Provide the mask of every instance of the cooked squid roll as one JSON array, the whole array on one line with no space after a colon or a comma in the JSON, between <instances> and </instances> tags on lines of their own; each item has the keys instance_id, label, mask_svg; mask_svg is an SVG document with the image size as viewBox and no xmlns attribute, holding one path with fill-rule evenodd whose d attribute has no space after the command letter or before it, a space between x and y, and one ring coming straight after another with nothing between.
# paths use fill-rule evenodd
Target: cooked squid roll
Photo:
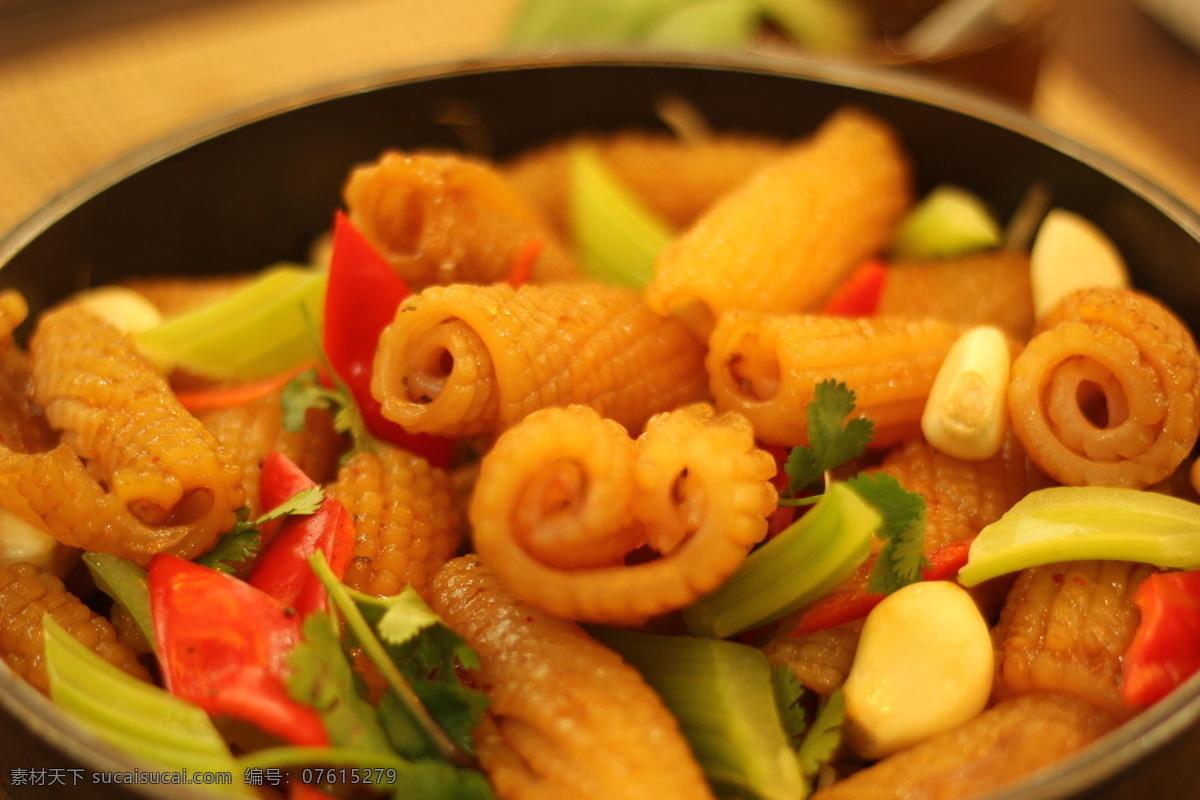
<instances>
[{"instance_id":1,"label":"cooked squid roll","mask_svg":"<svg viewBox=\"0 0 1200 800\"><path fill-rule=\"evenodd\" d=\"M773 458L756 447L749 424L737 415L717 415L703 404L656 416L635 444L617 424L582 406L538 412L504 434L484 458L469 512L476 552L511 589L527 601L568 619L615 624L634 624L683 607L717 586L740 564L751 547L765 536L768 517L778 500L770 479L776 470ZM626 564L624 556L642 545L659 556Z\"/></svg>"},{"instance_id":2,"label":"cooked squid roll","mask_svg":"<svg viewBox=\"0 0 1200 800\"><path fill-rule=\"evenodd\" d=\"M655 213L678 230L690 224L710 205L785 151L786 144L778 139L755 135L721 133L697 137L681 138L671 134L629 130L595 135L582 134L530 149L500 167L511 184L537 208L566 242L570 236L570 150L576 146L592 146L617 179Z\"/></svg>"},{"instance_id":3,"label":"cooked squid roll","mask_svg":"<svg viewBox=\"0 0 1200 800\"><path fill-rule=\"evenodd\" d=\"M452 560L434 577L430 603L443 620L465 638L478 654L482 666L473 674L474 684L486 692L491 702L484 722L476 731L477 754L499 798L503 800L656 798L707 799L713 796L674 718L637 672L612 651L595 641L580 626L525 603L506 590L488 567L472 554Z\"/></svg>"},{"instance_id":4,"label":"cooked squid roll","mask_svg":"<svg viewBox=\"0 0 1200 800\"><path fill-rule=\"evenodd\" d=\"M719 410L736 410L750 419L759 438L768 443L789 446L808 444L806 408L818 383L828 379L843 381L856 395L856 412L874 423L873 445L880 448L919 435L921 414L938 369L962 329L951 323L933 319L851 318L747 311L729 313L720 319L710 340L707 362L711 393Z\"/></svg>"},{"instance_id":5,"label":"cooked squid roll","mask_svg":"<svg viewBox=\"0 0 1200 800\"><path fill-rule=\"evenodd\" d=\"M342 502L354 521L356 533L354 556L342 581L351 588L377 596L393 596L409 585L425 596L431 576L456 552L461 542L461 523L458 505L447 473L417 455L396 448L385 448L376 453L360 452L349 459L338 472L337 479L327 487L329 495Z\"/></svg>"},{"instance_id":6,"label":"cooked squid roll","mask_svg":"<svg viewBox=\"0 0 1200 800\"><path fill-rule=\"evenodd\" d=\"M148 548L163 545L178 555L191 556L206 551L221 533L232 525L245 496L240 471L214 437L179 404L163 376L135 351L127 335L79 307L67 305L43 314L31 340L32 369L36 394L52 427L62 431L62 439L129 513L144 524L141 530L170 529L173 534L164 538L156 533L141 541L117 542L104 534L102 550L132 550L148 557ZM56 483L65 487L66 477Z\"/></svg>"},{"instance_id":7,"label":"cooked squid roll","mask_svg":"<svg viewBox=\"0 0 1200 800\"><path fill-rule=\"evenodd\" d=\"M1033 330L1034 316L1028 254L1019 251L993 250L959 257L926 261L900 261L889 265L876 313L883 316L931 317L969 326L988 324L996 326L1018 341L1025 341Z\"/></svg>"},{"instance_id":8,"label":"cooked squid roll","mask_svg":"<svg viewBox=\"0 0 1200 800\"><path fill-rule=\"evenodd\" d=\"M1033 691L1058 691L1078 696L1122 719L1133 714L1121 699L1122 659L1138 627L1141 615L1131 596L1154 568L1146 565L1117 561L1078 561L1030 568L1022 572L1011 589L998 625L992 631L997 653L995 697L1007 697Z\"/></svg>"},{"instance_id":9,"label":"cooked squid roll","mask_svg":"<svg viewBox=\"0 0 1200 800\"><path fill-rule=\"evenodd\" d=\"M10 567L0 566L0 657L20 676L43 693L49 694L43 643L44 618L47 614L76 639L106 661L137 678L149 680L149 673L128 647L118 641L112 625L67 590L60 579L29 564L20 564Z\"/></svg>"},{"instance_id":10,"label":"cooked squid roll","mask_svg":"<svg viewBox=\"0 0 1200 800\"><path fill-rule=\"evenodd\" d=\"M173 525L152 525L137 517L125 502L100 485L68 446L61 444L51 450L34 454L21 454L0 446L0 507L67 546L89 551L108 552L144 566L158 552L168 552L189 558L204 552L210 544L196 538L193 526L185 522Z\"/></svg>"},{"instance_id":11,"label":"cooked squid roll","mask_svg":"<svg viewBox=\"0 0 1200 800\"><path fill-rule=\"evenodd\" d=\"M505 285L432 287L406 301L380 339L372 387L385 415L411 431L455 436L499 433L539 408L572 404L590 405L632 431L638 431L651 415L704 397L703 347L681 322L653 314L632 290L591 284L556 284L552 286L525 286L517 292Z\"/></svg>"},{"instance_id":12,"label":"cooked squid roll","mask_svg":"<svg viewBox=\"0 0 1200 800\"><path fill-rule=\"evenodd\" d=\"M945 732L886 759L812 795L812 800L893 800L897 798L920 798L924 800L963 800L993 792L1078 751L1116 727L1117 721L1100 709L1067 694L1034 693L1002 702L961 726Z\"/></svg>"},{"instance_id":13,"label":"cooked squid roll","mask_svg":"<svg viewBox=\"0 0 1200 800\"><path fill-rule=\"evenodd\" d=\"M541 248L533 265L531 281L573 279L579 274L574 262L546 222L491 164L461 154L386 152L376 161L353 170L343 192L350 219L414 290L433 284L498 282L506 279L521 251L531 241L539 242Z\"/></svg>"},{"instance_id":14,"label":"cooked squid roll","mask_svg":"<svg viewBox=\"0 0 1200 800\"><path fill-rule=\"evenodd\" d=\"M1124 289L1088 289L1067 296L1040 324L1041 331L1015 359L1007 400L1013 428L1035 462L1049 475L1064 484L1142 488L1168 477L1188 456L1200 432L1200 354L1186 326L1158 301L1136 291Z\"/></svg>"},{"instance_id":15,"label":"cooked squid roll","mask_svg":"<svg viewBox=\"0 0 1200 800\"><path fill-rule=\"evenodd\" d=\"M15 290L0 291L0 444L19 452L34 452L51 448L58 438L46 423L42 410L34 398L33 381L30 372L28 354L18 347L12 334L27 317L29 310L27 300Z\"/></svg>"},{"instance_id":16,"label":"cooked squid roll","mask_svg":"<svg viewBox=\"0 0 1200 800\"><path fill-rule=\"evenodd\" d=\"M816 307L859 262L884 248L912 196L910 166L892 129L880 119L856 109L844 109L825 122L811 140L802 141L719 200L661 254L655 266L655 275L646 290L646 303L658 313L682 312L700 334L705 336L721 313L734 310L803 311Z\"/></svg>"},{"instance_id":17,"label":"cooked squid roll","mask_svg":"<svg viewBox=\"0 0 1200 800\"><path fill-rule=\"evenodd\" d=\"M260 504L260 478L263 459L274 450L283 453L316 483L321 484L333 478L337 470L337 459L346 442L333 426L332 415L325 409L311 409L306 412L304 430L294 432L285 430L283 426L282 388L234 406L195 410L194 415L229 453L232 459L240 468L250 518L256 518L263 510Z\"/></svg>"}]
</instances>

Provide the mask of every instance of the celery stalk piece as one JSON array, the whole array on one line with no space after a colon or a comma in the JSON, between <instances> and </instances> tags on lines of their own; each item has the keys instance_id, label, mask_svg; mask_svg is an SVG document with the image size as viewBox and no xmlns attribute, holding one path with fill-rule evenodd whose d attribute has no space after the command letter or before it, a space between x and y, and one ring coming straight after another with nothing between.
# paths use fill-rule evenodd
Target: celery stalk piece
<instances>
[{"instance_id":1,"label":"celery stalk piece","mask_svg":"<svg viewBox=\"0 0 1200 800\"><path fill-rule=\"evenodd\" d=\"M155 766L176 771L229 773L233 781L230 785L196 787L216 795L254 798L258 796L241 781L242 772L206 712L153 685L130 676L93 653L47 615L45 619L45 653L51 693L54 702L99 739Z\"/></svg>"},{"instance_id":2,"label":"celery stalk piece","mask_svg":"<svg viewBox=\"0 0 1200 800\"><path fill-rule=\"evenodd\" d=\"M849 577L869 556L872 537L882 522L880 514L854 490L842 483L834 482L828 487L818 503L788 528L750 554L728 580L712 593L700 599L683 613L688 629L696 635L725 638L777 619L815 601Z\"/></svg>"},{"instance_id":3,"label":"celery stalk piece","mask_svg":"<svg viewBox=\"0 0 1200 800\"><path fill-rule=\"evenodd\" d=\"M152 621L148 588L148 576L146 571L131 562L107 553L87 552L82 557L97 587L127 611L149 644L154 647L156 642Z\"/></svg>"},{"instance_id":4,"label":"celery stalk piece","mask_svg":"<svg viewBox=\"0 0 1200 800\"><path fill-rule=\"evenodd\" d=\"M901 222L891 243L890 254L896 258L942 258L958 256L999 246L1001 239L1001 228L983 201L976 195L960 187L949 184L941 184L924 196Z\"/></svg>"},{"instance_id":5,"label":"celery stalk piece","mask_svg":"<svg viewBox=\"0 0 1200 800\"><path fill-rule=\"evenodd\" d=\"M220 300L166 320L162 325L136 335L134 341L140 350L163 369L183 368L200 375L216 379L251 380L271 377L316 360L319 354L319 335L327 277L324 271L292 265L281 265L268 269L243 288Z\"/></svg>"},{"instance_id":6,"label":"celery stalk piece","mask_svg":"<svg viewBox=\"0 0 1200 800\"><path fill-rule=\"evenodd\" d=\"M594 147L579 144L571 149L569 159L570 217L578 258L588 276L601 282L643 289L652 277L657 256L673 237L670 227L650 211L611 171Z\"/></svg>"},{"instance_id":7,"label":"celery stalk piece","mask_svg":"<svg viewBox=\"0 0 1200 800\"><path fill-rule=\"evenodd\" d=\"M958 581L965 586L973 586L994 577L1033 566L1082 559L1105 559L1143 562L1166 568L1200 569L1200 505L1163 494L1124 488L1082 487L1052 487L1030 493L995 522L985 527L972 543L967 564L959 572Z\"/></svg>"},{"instance_id":8,"label":"celery stalk piece","mask_svg":"<svg viewBox=\"0 0 1200 800\"><path fill-rule=\"evenodd\" d=\"M775 703L768 661L759 649L737 643L713 639L645 634L611 629L588 628L597 639L614 650L637 669L680 723L680 728L710 782L719 795L770 800L798 800L809 793L795 753L787 738Z\"/></svg>"},{"instance_id":9,"label":"celery stalk piece","mask_svg":"<svg viewBox=\"0 0 1200 800\"><path fill-rule=\"evenodd\" d=\"M698 0L680 8L658 20L645 37L648 45L683 49L734 49L747 46L751 43L758 26L761 9L757 0Z\"/></svg>"}]
</instances>

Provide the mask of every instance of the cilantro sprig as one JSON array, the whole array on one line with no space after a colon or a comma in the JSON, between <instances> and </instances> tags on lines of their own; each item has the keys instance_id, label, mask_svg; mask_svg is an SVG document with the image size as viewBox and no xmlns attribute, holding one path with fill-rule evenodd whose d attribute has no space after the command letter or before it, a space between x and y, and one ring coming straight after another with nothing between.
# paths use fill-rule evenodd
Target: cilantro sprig
<instances>
[{"instance_id":1,"label":"cilantro sprig","mask_svg":"<svg viewBox=\"0 0 1200 800\"><path fill-rule=\"evenodd\" d=\"M832 471L865 453L873 434L873 424L865 418L851 416L855 409L856 394L842 382L831 379L818 382L806 412L810 445L792 448L784 467L788 480L788 496L780 499L780 505L810 505L819 500L820 494L801 497L802 492L815 492L814 487L822 480L827 487ZM923 553L925 526L925 502L921 495L906 490L894 477L882 472L860 474L844 481L881 514L883 520L875 535L884 541L884 546L878 555L869 580L869 591L885 594L918 580L927 563Z\"/></svg>"},{"instance_id":2,"label":"cilantro sprig","mask_svg":"<svg viewBox=\"0 0 1200 800\"><path fill-rule=\"evenodd\" d=\"M359 452L376 450L380 445L369 431L358 407L348 387L339 379L335 377L332 386L322 383L320 371L314 368L299 374L285 385L281 399L283 412L282 427L288 432L299 432L304 430L306 413L311 409L329 410L333 415L333 424L335 431L350 436L351 448L342 458L343 462ZM334 375L333 370L327 367L327 374Z\"/></svg>"},{"instance_id":3,"label":"cilantro sprig","mask_svg":"<svg viewBox=\"0 0 1200 800\"><path fill-rule=\"evenodd\" d=\"M873 422L861 417L848 419L855 407L855 394L844 382L828 379L817 384L811 401L806 408L810 446L793 447L785 463L785 471L789 479L788 492L793 497L810 488L834 469L862 455L873 437Z\"/></svg>"},{"instance_id":4,"label":"cilantro sprig","mask_svg":"<svg viewBox=\"0 0 1200 800\"><path fill-rule=\"evenodd\" d=\"M832 761L842 744L842 731L845 718L843 695L840 688L836 689L817 706L815 717L809 722L806 706L808 692L792 668L785 664L777 664L772 667L771 680L777 708L786 733L795 750L801 773L810 782L816 778L822 767Z\"/></svg>"},{"instance_id":5,"label":"cilantro sprig","mask_svg":"<svg viewBox=\"0 0 1200 800\"><path fill-rule=\"evenodd\" d=\"M292 515L311 515L317 511L325 496L324 491L319 485L303 489L273 509L253 520L248 519L248 510L244 507L238 510L235 525L227 532L221 535L213 549L196 559L196 563L227 573L234 574L256 557L261 547L261 528L268 522Z\"/></svg>"}]
</instances>

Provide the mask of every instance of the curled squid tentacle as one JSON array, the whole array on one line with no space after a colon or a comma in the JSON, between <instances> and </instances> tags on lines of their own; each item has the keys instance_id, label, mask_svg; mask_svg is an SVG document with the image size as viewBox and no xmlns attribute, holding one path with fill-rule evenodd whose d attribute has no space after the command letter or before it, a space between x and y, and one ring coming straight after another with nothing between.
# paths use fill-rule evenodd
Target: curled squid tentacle
<instances>
[{"instance_id":1,"label":"curled squid tentacle","mask_svg":"<svg viewBox=\"0 0 1200 800\"><path fill-rule=\"evenodd\" d=\"M632 625L682 607L714 588L739 565L752 546L763 538L778 497L770 481L775 471L775 460L755 446L749 422L737 415L717 415L708 405L700 404L656 416L636 443L620 427L585 407L544 410L503 435L483 462L470 511L476 550L505 583L529 602L572 620ZM644 545L658 556L629 563L623 557Z\"/></svg>"}]
</instances>

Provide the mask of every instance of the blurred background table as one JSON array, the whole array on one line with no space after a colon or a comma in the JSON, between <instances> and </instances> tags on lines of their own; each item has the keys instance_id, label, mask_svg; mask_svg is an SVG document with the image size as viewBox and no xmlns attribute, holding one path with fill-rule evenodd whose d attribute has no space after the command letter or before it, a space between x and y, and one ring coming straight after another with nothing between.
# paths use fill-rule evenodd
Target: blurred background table
<instances>
[{"instance_id":1,"label":"blurred background table","mask_svg":"<svg viewBox=\"0 0 1200 800\"><path fill-rule=\"evenodd\" d=\"M106 163L161 136L219 114L310 86L418 64L451 61L497 51L519 0L0 0L0 231L10 228L48 199ZM1046 31L1047 46L1030 111L1048 124L1135 167L1195 207L1200 207L1200 54L1163 30L1131 0L1064 0Z\"/></svg>"}]
</instances>

